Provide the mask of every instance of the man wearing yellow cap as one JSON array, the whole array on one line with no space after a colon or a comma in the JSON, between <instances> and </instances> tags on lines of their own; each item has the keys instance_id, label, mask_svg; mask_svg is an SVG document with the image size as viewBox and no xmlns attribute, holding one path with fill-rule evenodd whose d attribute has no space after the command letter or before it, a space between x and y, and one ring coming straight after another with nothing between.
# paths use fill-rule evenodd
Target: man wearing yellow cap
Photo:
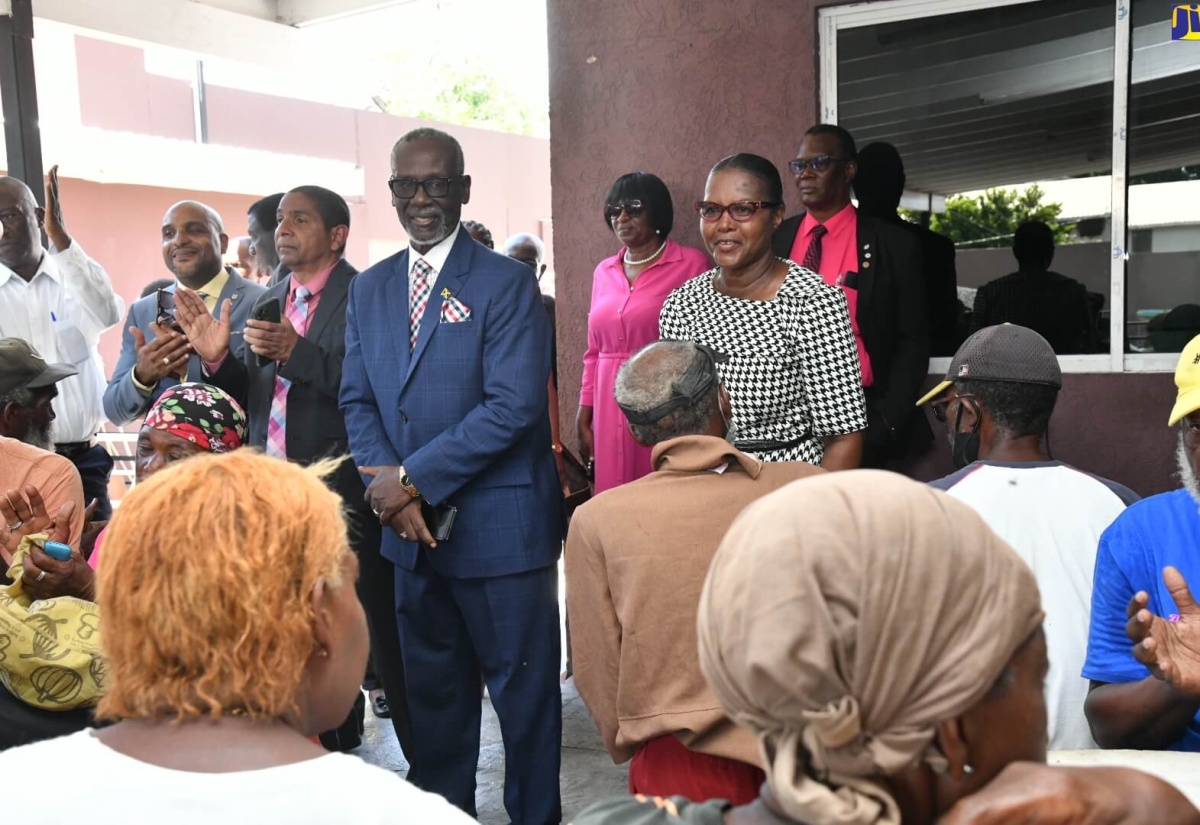
<instances>
[{"instance_id":1,"label":"man wearing yellow cap","mask_svg":"<svg viewBox=\"0 0 1200 825\"><path fill-rule=\"evenodd\" d=\"M1183 489L1150 497L1129 507L1103 534L1097 554L1087 657L1082 674L1092 682L1085 709L1095 738L1102 747L1113 748L1200 751L1200 693L1187 692L1151 675L1149 670L1134 659L1126 636L1127 606L1138 591L1149 593L1149 611L1158 616L1176 616L1180 611L1163 581L1163 567L1175 566L1188 581L1200 581L1200 419L1200 336L1183 348L1176 370L1177 399L1167 424L1178 429L1177 461Z\"/></svg>"}]
</instances>

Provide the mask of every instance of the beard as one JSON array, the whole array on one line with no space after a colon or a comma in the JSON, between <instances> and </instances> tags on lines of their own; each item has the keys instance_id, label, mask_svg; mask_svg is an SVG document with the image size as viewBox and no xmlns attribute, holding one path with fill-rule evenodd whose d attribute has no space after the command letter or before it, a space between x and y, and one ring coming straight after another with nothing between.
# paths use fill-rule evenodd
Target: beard
<instances>
[{"instance_id":1,"label":"beard","mask_svg":"<svg viewBox=\"0 0 1200 825\"><path fill-rule=\"evenodd\" d=\"M435 212L419 215L412 215L405 212L401 217L401 223L411 242L415 242L423 246L433 247L445 240L453 233L456 225L447 219L446 213L439 209ZM411 220L416 217L436 217L438 222L427 228L416 228L411 224Z\"/></svg>"},{"instance_id":2,"label":"beard","mask_svg":"<svg viewBox=\"0 0 1200 825\"><path fill-rule=\"evenodd\" d=\"M1200 481L1197 477L1189 452L1186 447L1182 430L1180 432L1176 455L1178 474L1184 487L1196 502L1200 505Z\"/></svg>"},{"instance_id":3,"label":"beard","mask_svg":"<svg viewBox=\"0 0 1200 825\"><path fill-rule=\"evenodd\" d=\"M43 450L53 451L53 442L51 438L51 430L52 424L48 422L43 425L37 425L31 424L29 429L22 441L27 444Z\"/></svg>"}]
</instances>

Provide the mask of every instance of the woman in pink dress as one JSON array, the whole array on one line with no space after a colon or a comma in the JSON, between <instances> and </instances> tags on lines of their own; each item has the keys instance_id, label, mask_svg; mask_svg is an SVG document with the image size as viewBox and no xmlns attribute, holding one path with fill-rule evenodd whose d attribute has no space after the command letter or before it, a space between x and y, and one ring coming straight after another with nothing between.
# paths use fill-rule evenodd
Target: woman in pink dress
<instances>
[{"instance_id":1,"label":"woman in pink dress","mask_svg":"<svg viewBox=\"0 0 1200 825\"><path fill-rule=\"evenodd\" d=\"M659 338L658 315L667 296L687 280L707 270L711 263L703 252L677 244L668 237L673 225L673 205L667 186L654 174L638 172L620 176L611 187L604 205L604 220L623 246L617 254L602 261L595 269L577 425L584 461L594 460L596 493L637 479L651 472L650 451L634 442L612 394L617 371L633 352Z\"/></svg>"}]
</instances>

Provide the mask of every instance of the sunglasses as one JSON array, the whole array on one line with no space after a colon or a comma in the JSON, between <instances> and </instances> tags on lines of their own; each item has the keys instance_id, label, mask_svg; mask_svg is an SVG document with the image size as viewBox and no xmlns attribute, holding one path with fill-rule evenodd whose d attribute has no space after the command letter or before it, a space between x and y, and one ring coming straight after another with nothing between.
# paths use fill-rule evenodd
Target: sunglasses
<instances>
[{"instance_id":1,"label":"sunglasses","mask_svg":"<svg viewBox=\"0 0 1200 825\"><path fill-rule=\"evenodd\" d=\"M977 399L973 394L960 394L952 397L940 399L935 401L930 404L935 418L939 423L947 423L948 419L947 413L948 407L953 401L964 399Z\"/></svg>"},{"instance_id":2,"label":"sunglasses","mask_svg":"<svg viewBox=\"0 0 1200 825\"><path fill-rule=\"evenodd\" d=\"M646 206L641 200L633 199L635 200L624 201L607 204L604 209L604 215L606 222L611 223L617 219L623 210L630 218L636 218L640 216L645 212Z\"/></svg>"},{"instance_id":3,"label":"sunglasses","mask_svg":"<svg viewBox=\"0 0 1200 825\"><path fill-rule=\"evenodd\" d=\"M448 195L451 187L458 179L449 177L434 177L418 180L410 178L392 178L388 180L388 186L394 196L399 199L411 199L416 195L418 187L423 188L427 196L431 198L440 198Z\"/></svg>"},{"instance_id":4,"label":"sunglasses","mask_svg":"<svg viewBox=\"0 0 1200 825\"><path fill-rule=\"evenodd\" d=\"M740 201L725 205L718 204L714 202L700 201L695 204L695 210L702 220L710 223L719 220L723 213L728 212L731 218L737 222L745 222L750 220L759 210L776 208L782 205L778 203L761 201Z\"/></svg>"},{"instance_id":5,"label":"sunglasses","mask_svg":"<svg viewBox=\"0 0 1200 825\"><path fill-rule=\"evenodd\" d=\"M845 159L832 156L824 155L821 155L810 158L797 158L789 161L789 167L795 175L802 175L806 168L810 169L815 173L820 173L824 171L834 163L843 161Z\"/></svg>"}]
</instances>

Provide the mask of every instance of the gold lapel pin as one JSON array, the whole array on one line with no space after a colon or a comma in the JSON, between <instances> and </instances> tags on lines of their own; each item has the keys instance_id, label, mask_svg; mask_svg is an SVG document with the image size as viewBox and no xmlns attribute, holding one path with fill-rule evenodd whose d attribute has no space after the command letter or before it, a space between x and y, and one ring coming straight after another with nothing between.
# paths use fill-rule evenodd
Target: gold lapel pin
<instances>
[{"instance_id":1,"label":"gold lapel pin","mask_svg":"<svg viewBox=\"0 0 1200 825\"><path fill-rule=\"evenodd\" d=\"M444 288L441 293L441 297L447 300L451 298L452 294L448 288Z\"/></svg>"}]
</instances>

